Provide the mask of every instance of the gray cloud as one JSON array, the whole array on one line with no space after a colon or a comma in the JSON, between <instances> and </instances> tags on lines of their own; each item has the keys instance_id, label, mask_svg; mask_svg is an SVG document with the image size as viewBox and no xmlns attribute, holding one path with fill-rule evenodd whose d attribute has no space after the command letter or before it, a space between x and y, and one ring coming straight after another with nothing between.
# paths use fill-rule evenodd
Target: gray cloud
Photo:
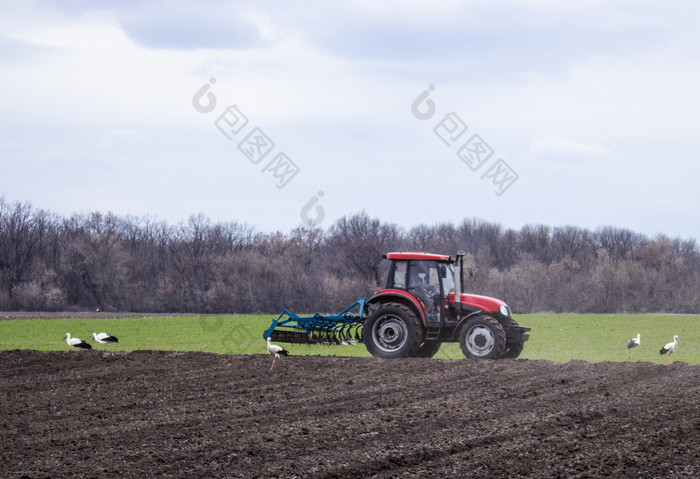
<instances>
[{"instance_id":1,"label":"gray cloud","mask_svg":"<svg viewBox=\"0 0 700 479\"><path fill-rule=\"evenodd\" d=\"M316 5L312 8L278 11L272 6L268 11L274 20L298 29L310 44L338 56L355 60L367 60L383 63L431 62L445 64L462 66L464 71L482 77L484 72L495 75L533 71L545 74L559 74L574 62L584 62L597 55L624 56L636 54L668 40L674 33L668 21L658 16L658 7L647 13L642 2L627 7L598 5L589 9L559 8L495 1L479 3L465 3L460 7L434 15L421 15L414 11L397 9L384 13L368 12L347 4L325 3ZM682 11L668 11L667 16L683 15Z\"/></svg>"},{"instance_id":2,"label":"gray cloud","mask_svg":"<svg viewBox=\"0 0 700 479\"><path fill-rule=\"evenodd\" d=\"M154 0L140 1L123 1L109 0L97 3L78 0L63 2L42 1L40 4L58 9L69 15L78 16L88 12L105 12L112 15L129 38L141 45L149 48L186 50L202 48L215 49L244 49L258 45L261 40L260 33L255 25L241 16L237 10L239 3L215 0L203 1L178 0L158 1Z\"/></svg>"},{"instance_id":3,"label":"gray cloud","mask_svg":"<svg viewBox=\"0 0 700 479\"><path fill-rule=\"evenodd\" d=\"M256 25L240 17L234 9L226 8L217 9L186 3L182 6L178 4L162 6L154 3L148 7L130 11L120 17L120 23L125 32L136 42L145 46L155 48L178 49L210 48L217 49L236 49L254 47L260 40L260 35Z\"/></svg>"}]
</instances>

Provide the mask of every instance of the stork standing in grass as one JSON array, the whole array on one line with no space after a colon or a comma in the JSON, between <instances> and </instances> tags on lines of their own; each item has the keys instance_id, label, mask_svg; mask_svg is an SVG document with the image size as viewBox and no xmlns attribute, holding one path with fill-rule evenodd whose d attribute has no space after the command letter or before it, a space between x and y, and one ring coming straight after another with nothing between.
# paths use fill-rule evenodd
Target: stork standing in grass
<instances>
[{"instance_id":1,"label":"stork standing in grass","mask_svg":"<svg viewBox=\"0 0 700 479\"><path fill-rule=\"evenodd\" d=\"M671 354L675 353L677 348L678 344L680 341L677 335L674 335L673 340L673 341L666 344L660 351L660 355L662 355L666 354L668 359L668 363L670 364L670 358Z\"/></svg>"},{"instance_id":2,"label":"stork standing in grass","mask_svg":"<svg viewBox=\"0 0 700 479\"><path fill-rule=\"evenodd\" d=\"M631 349L635 349L635 361L636 359L636 348L640 345L641 341L641 335L638 333L636 338L633 338L629 340L627 344L628 352L628 359L630 359L630 351Z\"/></svg>"},{"instance_id":3,"label":"stork standing in grass","mask_svg":"<svg viewBox=\"0 0 700 479\"><path fill-rule=\"evenodd\" d=\"M114 336L104 332L96 333L93 332L92 336L94 340L100 344L99 350L101 350L101 345L105 344L109 346L112 356L114 356L111 345L120 341Z\"/></svg>"},{"instance_id":4,"label":"stork standing in grass","mask_svg":"<svg viewBox=\"0 0 700 479\"><path fill-rule=\"evenodd\" d=\"M271 339L269 336L267 339L267 352L273 356L273 361L270 370L272 370L274 366L276 359L282 356L287 356L288 352L280 346L271 343Z\"/></svg>"},{"instance_id":5,"label":"stork standing in grass","mask_svg":"<svg viewBox=\"0 0 700 479\"><path fill-rule=\"evenodd\" d=\"M72 347L76 350L91 350L92 346L88 343L81 339L77 338L71 338L70 333L65 333L64 339L68 345Z\"/></svg>"}]
</instances>

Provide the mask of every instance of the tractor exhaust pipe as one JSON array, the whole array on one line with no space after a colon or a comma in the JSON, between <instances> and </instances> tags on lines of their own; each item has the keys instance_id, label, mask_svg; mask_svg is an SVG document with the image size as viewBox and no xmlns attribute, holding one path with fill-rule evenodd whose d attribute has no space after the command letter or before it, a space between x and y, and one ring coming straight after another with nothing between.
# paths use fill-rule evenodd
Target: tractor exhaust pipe
<instances>
[{"instance_id":1,"label":"tractor exhaust pipe","mask_svg":"<svg viewBox=\"0 0 700 479\"><path fill-rule=\"evenodd\" d=\"M458 270L455 272L454 285L455 283L454 304L457 317L461 317L461 301L462 287L464 280L463 269L464 263L463 259L465 255L465 251L458 251L457 254Z\"/></svg>"}]
</instances>

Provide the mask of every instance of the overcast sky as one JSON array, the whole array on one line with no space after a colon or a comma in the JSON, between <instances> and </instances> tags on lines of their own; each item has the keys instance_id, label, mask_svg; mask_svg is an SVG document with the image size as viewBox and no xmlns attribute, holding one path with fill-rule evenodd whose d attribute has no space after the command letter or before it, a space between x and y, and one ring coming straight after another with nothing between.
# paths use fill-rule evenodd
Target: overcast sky
<instances>
[{"instance_id":1,"label":"overcast sky","mask_svg":"<svg viewBox=\"0 0 700 479\"><path fill-rule=\"evenodd\" d=\"M525 224L574 225L591 229L610 224L645 234L700 239L699 193L700 154L700 4L696 1L491 0L475 1L146 1L4 1L0 10L0 196L65 215L93 211L156 217L175 223L201 211L215 221L240 221L263 231L288 231L304 222L327 228L339 217L360 212L406 227L478 217L516 230Z\"/></svg>"}]
</instances>

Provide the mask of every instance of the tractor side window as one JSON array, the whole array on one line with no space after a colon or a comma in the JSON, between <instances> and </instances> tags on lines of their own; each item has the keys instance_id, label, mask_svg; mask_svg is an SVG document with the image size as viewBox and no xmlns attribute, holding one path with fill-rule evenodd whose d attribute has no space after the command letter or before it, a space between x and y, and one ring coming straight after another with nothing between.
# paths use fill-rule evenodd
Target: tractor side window
<instances>
[{"instance_id":1,"label":"tractor side window","mask_svg":"<svg viewBox=\"0 0 700 479\"><path fill-rule=\"evenodd\" d=\"M393 287L399 289L406 289L407 263L406 261L395 261L394 266L393 283Z\"/></svg>"},{"instance_id":2,"label":"tractor side window","mask_svg":"<svg viewBox=\"0 0 700 479\"><path fill-rule=\"evenodd\" d=\"M449 294L450 292L454 292L454 270L452 265L447 266L445 265L440 265L443 285L443 289L445 294Z\"/></svg>"}]
</instances>

